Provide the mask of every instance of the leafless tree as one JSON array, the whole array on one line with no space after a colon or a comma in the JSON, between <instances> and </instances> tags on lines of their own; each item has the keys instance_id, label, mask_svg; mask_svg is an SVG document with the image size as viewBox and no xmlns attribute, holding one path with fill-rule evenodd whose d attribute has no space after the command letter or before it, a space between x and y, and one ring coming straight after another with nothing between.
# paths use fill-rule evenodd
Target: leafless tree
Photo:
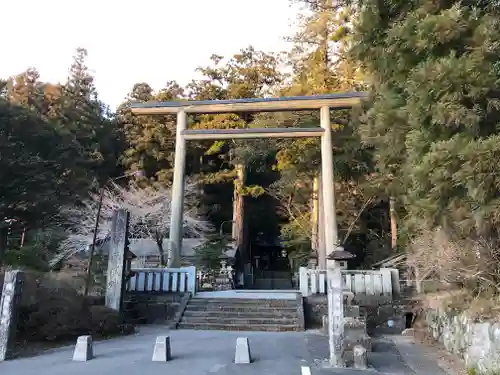
<instances>
[{"instance_id":1,"label":"leafless tree","mask_svg":"<svg viewBox=\"0 0 500 375\"><path fill-rule=\"evenodd\" d=\"M97 236L97 244L102 244L110 237L111 221L114 211L121 208L130 211L130 221L129 234L131 239L150 239L156 241L162 264L165 264L165 252L163 248L163 240L169 237L169 233L171 213L171 193L170 189L143 188L132 186L125 188L111 182L104 191ZM60 226L64 228L68 235L60 244L60 252L52 259L51 264L55 264L73 254L88 250L92 241L94 231L97 209L99 202L99 194L93 194L81 205L62 208L60 215L61 219ZM210 223L200 218L197 211L196 198L196 184L187 184L186 189L183 220L184 230L184 236L190 238L204 238L205 234L213 229Z\"/></svg>"}]
</instances>

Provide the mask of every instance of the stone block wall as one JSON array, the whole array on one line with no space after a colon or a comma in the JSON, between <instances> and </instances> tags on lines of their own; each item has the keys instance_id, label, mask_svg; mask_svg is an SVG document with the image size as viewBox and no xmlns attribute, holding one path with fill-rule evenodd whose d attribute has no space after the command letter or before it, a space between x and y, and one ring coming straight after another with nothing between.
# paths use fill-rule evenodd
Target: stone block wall
<instances>
[{"instance_id":1,"label":"stone block wall","mask_svg":"<svg viewBox=\"0 0 500 375\"><path fill-rule=\"evenodd\" d=\"M303 298L304 304L304 313L305 325L307 329L316 328L322 328L322 318L324 315L328 315L328 304L326 295L314 295L307 297Z\"/></svg>"},{"instance_id":2,"label":"stone block wall","mask_svg":"<svg viewBox=\"0 0 500 375\"><path fill-rule=\"evenodd\" d=\"M172 323L181 305L181 300L188 296L182 293L126 293L124 299L124 312L127 319L135 323L150 324L156 323L165 324Z\"/></svg>"},{"instance_id":3,"label":"stone block wall","mask_svg":"<svg viewBox=\"0 0 500 375\"><path fill-rule=\"evenodd\" d=\"M403 321L407 309L396 302L385 304L364 304L362 300L358 302L354 299L354 305L360 306L363 314L367 316L367 324L370 330L385 326L389 320L395 321L402 332L405 329ZM322 316L327 315L328 313L327 295L312 295L314 296L304 297L304 312L306 328L320 328L322 325Z\"/></svg>"},{"instance_id":4,"label":"stone block wall","mask_svg":"<svg viewBox=\"0 0 500 375\"><path fill-rule=\"evenodd\" d=\"M425 311L424 316L428 331L436 341L440 342L448 351L457 355L465 360L468 369L475 369L477 374L495 374L500 373L500 323L488 322L476 322L464 313L459 314L452 311L446 311L442 309L429 309Z\"/></svg>"}]
</instances>

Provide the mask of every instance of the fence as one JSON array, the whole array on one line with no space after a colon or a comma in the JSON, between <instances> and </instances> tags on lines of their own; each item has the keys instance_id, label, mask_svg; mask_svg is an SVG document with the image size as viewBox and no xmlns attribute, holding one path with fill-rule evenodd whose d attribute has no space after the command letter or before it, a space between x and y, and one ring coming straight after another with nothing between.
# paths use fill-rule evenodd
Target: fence
<instances>
[{"instance_id":1,"label":"fence","mask_svg":"<svg viewBox=\"0 0 500 375\"><path fill-rule=\"evenodd\" d=\"M399 295L399 273L397 269L391 269L386 268L378 270L342 270L343 281L344 289L353 293L357 301L375 301L379 302L392 301L394 294ZM326 294L327 288L327 272L323 269L309 269L301 266L299 273L299 287L301 292L304 297L321 294Z\"/></svg>"},{"instance_id":2,"label":"fence","mask_svg":"<svg viewBox=\"0 0 500 375\"><path fill-rule=\"evenodd\" d=\"M128 281L126 287L128 292L190 292L194 294L196 290L196 267L185 267L183 268L136 268L131 270L135 273Z\"/></svg>"}]
</instances>

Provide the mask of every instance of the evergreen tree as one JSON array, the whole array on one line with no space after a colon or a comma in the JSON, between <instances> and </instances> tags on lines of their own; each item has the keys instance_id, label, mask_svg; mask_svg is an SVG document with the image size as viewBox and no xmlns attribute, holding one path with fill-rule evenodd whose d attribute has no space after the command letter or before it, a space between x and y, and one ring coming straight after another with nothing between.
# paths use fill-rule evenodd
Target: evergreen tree
<instances>
[{"instance_id":1,"label":"evergreen tree","mask_svg":"<svg viewBox=\"0 0 500 375\"><path fill-rule=\"evenodd\" d=\"M298 18L298 31L289 39L293 44L287 60L292 72L289 82L278 93L283 96L322 94L358 90L364 88L358 73L357 64L347 55L347 50L350 45L351 29L350 8L338 2L319 0L295 0L304 6ZM281 203L281 211L285 222L282 226L282 233L289 251L295 258L308 261L311 251L311 198L313 194L313 182L322 167L319 139L295 139L289 140L255 141L259 146L249 147L249 154L254 149L269 150L274 153L276 160L275 168L280 174L280 180L273 184L271 192ZM371 170L371 157L369 151L361 144L357 131L356 124L351 121L351 111L332 111L333 150L336 185L338 223L341 241L347 239L346 248L356 251L359 246L359 238L366 235L366 229L357 214L364 209L370 197L361 186L367 173ZM307 127L319 127L319 112L309 112L262 115L255 122L262 126Z\"/></svg>"},{"instance_id":2,"label":"evergreen tree","mask_svg":"<svg viewBox=\"0 0 500 375\"><path fill-rule=\"evenodd\" d=\"M121 160L123 164L129 171L142 170L145 175L141 177L142 183L153 184L170 185L173 171L176 125L176 115L160 116L133 116L128 107L128 103L150 101L155 100L164 101L177 100L183 98L183 90L176 82L168 82L166 87L157 94L154 93L152 88L146 83L139 83L134 86L125 103L118 108L118 119L122 133L127 143L127 147Z\"/></svg>"},{"instance_id":3,"label":"evergreen tree","mask_svg":"<svg viewBox=\"0 0 500 375\"><path fill-rule=\"evenodd\" d=\"M235 54L225 61L222 56L216 55L211 56L212 65L198 69L204 78L191 82L188 86L190 99L203 100L254 98L268 97L282 82L284 77L280 70L281 61L280 56L256 50L250 46ZM213 218L219 225L224 221L231 219L233 192L233 182L236 190L235 200L242 199L243 196L257 196L262 193L262 188L256 184L250 184L237 178L239 169L244 168L243 174L248 174L252 169L252 164L245 151L247 142L231 141L206 141L189 145L190 158L193 171L200 174L205 185L206 201ZM216 129L245 128L251 126L253 115L223 114L198 116L194 120L193 129ZM247 217L248 223L252 220Z\"/></svg>"},{"instance_id":4,"label":"evergreen tree","mask_svg":"<svg viewBox=\"0 0 500 375\"><path fill-rule=\"evenodd\" d=\"M96 178L104 182L111 174L116 173L116 158L122 153L120 141L116 132L116 121L98 99L92 76L84 64L86 54L85 50L78 50L67 82L63 85L40 82L37 70L30 68L25 72L0 83L0 161L2 178L0 212L2 219L1 228L6 229L3 220L7 219L11 230L19 229L23 231L50 226L61 205L72 203L78 203L81 198L87 196ZM6 237L3 231L0 236L0 262L5 249Z\"/></svg>"},{"instance_id":5,"label":"evergreen tree","mask_svg":"<svg viewBox=\"0 0 500 375\"><path fill-rule=\"evenodd\" d=\"M376 147L376 161L382 177L389 189L404 195L408 226L414 229L440 226L460 236L497 236L498 210L499 166L496 161L499 155L499 70L500 28L499 9L492 1L387 1L367 0L361 9L360 19L356 26L355 41L352 53L362 64L373 88L373 101L362 130L366 141Z\"/></svg>"}]
</instances>

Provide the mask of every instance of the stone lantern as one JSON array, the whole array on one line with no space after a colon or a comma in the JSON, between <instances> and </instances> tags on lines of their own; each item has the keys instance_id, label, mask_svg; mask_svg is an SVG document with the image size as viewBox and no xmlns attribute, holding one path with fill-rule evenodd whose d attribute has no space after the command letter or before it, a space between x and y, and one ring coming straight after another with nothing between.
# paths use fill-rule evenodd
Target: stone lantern
<instances>
[{"instance_id":1,"label":"stone lantern","mask_svg":"<svg viewBox=\"0 0 500 375\"><path fill-rule=\"evenodd\" d=\"M344 248L340 246L337 246L333 252L332 252L327 256L327 260L335 261L339 263L341 269L347 269L348 265L348 260L350 260L356 258L356 255L344 250Z\"/></svg>"}]
</instances>

